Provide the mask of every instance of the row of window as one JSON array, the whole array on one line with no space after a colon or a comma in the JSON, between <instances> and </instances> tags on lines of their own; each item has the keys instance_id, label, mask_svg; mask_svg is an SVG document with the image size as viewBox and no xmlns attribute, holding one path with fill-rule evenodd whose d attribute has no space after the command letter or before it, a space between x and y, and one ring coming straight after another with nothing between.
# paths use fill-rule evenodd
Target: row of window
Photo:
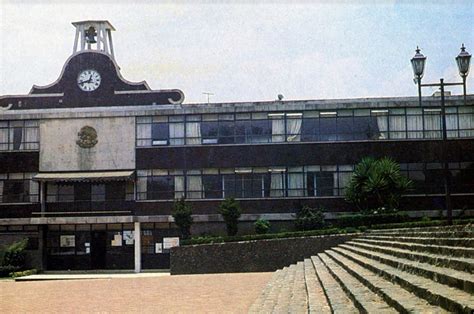
<instances>
[{"instance_id":1,"label":"row of window","mask_svg":"<svg viewBox=\"0 0 474 314\"><path fill-rule=\"evenodd\" d=\"M39 133L38 126L39 124L37 120L19 120L15 121L0 121L0 151L27 150L39 150Z\"/></svg>"},{"instance_id":2,"label":"row of window","mask_svg":"<svg viewBox=\"0 0 474 314\"><path fill-rule=\"evenodd\" d=\"M189 199L221 199L231 197L236 198L303 197L343 196L345 188L349 182L353 171L353 165L335 165L333 166L278 167L268 168L211 169L181 171L179 170L145 170L137 171L137 200L167 200L185 197ZM444 185L444 178L443 165L439 163L411 163L400 165L402 173L411 179L414 183L413 190L408 194L432 194L443 193ZM474 189L474 163L451 163L449 166L451 177L453 193L472 193Z\"/></svg>"},{"instance_id":3,"label":"row of window","mask_svg":"<svg viewBox=\"0 0 474 314\"><path fill-rule=\"evenodd\" d=\"M137 170L136 193L136 200L170 200L184 197L190 199L261 198L343 196L345 188L349 182L353 171L353 165L335 165L329 166L280 167L262 168L239 168L188 170ZM112 182L103 184L82 183L68 184L48 183L47 188L47 202L96 202L134 200L134 187L132 182ZM400 165L402 173L414 182L414 187L410 194L436 194L444 192L444 172L442 163L409 163ZM0 203L38 202L38 184L32 180L33 173L12 173L0 175ZM474 162L449 163L453 193L474 193Z\"/></svg>"},{"instance_id":4,"label":"row of window","mask_svg":"<svg viewBox=\"0 0 474 314\"><path fill-rule=\"evenodd\" d=\"M234 144L294 142L367 140L441 138L442 134L442 121L440 108L397 108L393 109L367 109L273 113L210 114L204 115L137 117L136 146L141 147L168 145ZM447 136L451 138L466 137L474 137L474 106L448 107L446 111Z\"/></svg>"}]
</instances>

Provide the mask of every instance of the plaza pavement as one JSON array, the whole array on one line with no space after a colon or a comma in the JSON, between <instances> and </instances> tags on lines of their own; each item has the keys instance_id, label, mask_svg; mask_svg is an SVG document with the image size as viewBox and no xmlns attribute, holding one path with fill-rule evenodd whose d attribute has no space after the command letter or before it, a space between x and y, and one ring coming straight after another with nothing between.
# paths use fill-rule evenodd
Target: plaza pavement
<instances>
[{"instance_id":1,"label":"plaza pavement","mask_svg":"<svg viewBox=\"0 0 474 314\"><path fill-rule=\"evenodd\" d=\"M145 273L136 275L130 274L99 274L103 276L100 280L95 274L95 279L77 278L66 280L41 280L18 282L11 280L0 280L0 313L118 313L246 313L271 277L273 273L239 273L171 276L162 273L158 274Z\"/></svg>"}]
</instances>

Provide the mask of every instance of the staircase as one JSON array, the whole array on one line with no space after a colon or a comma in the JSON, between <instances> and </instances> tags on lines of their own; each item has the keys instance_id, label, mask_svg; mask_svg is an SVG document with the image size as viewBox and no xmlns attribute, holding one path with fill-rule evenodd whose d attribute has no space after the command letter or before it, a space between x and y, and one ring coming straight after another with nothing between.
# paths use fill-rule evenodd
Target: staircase
<instances>
[{"instance_id":1,"label":"staircase","mask_svg":"<svg viewBox=\"0 0 474 314\"><path fill-rule=\"evenodd\" d=\"M298 263L276 271L270 281L250 309L250 313L393 313L401 312L430 313L472 313L474 309L474 225L384 230L370 231L364 235Z\"/></svg>"}]
</instances>

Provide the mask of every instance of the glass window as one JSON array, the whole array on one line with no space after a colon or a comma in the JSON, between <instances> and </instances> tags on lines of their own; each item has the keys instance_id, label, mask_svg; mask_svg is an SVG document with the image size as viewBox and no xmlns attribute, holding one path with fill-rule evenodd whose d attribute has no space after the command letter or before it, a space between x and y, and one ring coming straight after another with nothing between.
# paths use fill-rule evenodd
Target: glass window
<instances>
[{"instance_id":1,"label":"glass window","mask_svg":"<svg viewBox=\"0 0 474 314\"><path fill-rule=\"evenodd\" d=\"M169 127L168 123L153 123L152 126L152 145L168 145L169 135Z\"/></svg>"},{"instance_id":2,"label":"glass window","mask_svg":"<svg viewBox=\"0 0 474 314\"><path fill-rule=\"evenodd\" d=\"M172 176L156 176L152 177L147 177L147 199L151 200L174 199L174 181Z\"/></svg>"},{"instance_id":3,"label":"glass window","mask_svg":"<svg viewBox=\"0 0 474 314\"><path fill-rule=\"evenodd\" d=\"M219 175L203 175L202 179L203 179L204 196L202 197L209 199L219 199L223 198L222 187L222 177Z\"/></svg>"}]
</instances>

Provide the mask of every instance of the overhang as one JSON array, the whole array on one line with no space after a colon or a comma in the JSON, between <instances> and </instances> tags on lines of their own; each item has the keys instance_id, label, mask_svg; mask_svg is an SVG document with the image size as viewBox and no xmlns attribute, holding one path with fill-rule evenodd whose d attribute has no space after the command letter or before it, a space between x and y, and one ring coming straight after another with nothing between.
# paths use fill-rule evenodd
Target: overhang
<instances>
[{"instance_id":1,"label":"overhang","mask_svg":"<svg viewBox=\"0 0 474 314\"><path fill-rule=\"evenodd\" d=\"M50 173L39 173L32 178L36 181L51 182L93 182L116 181L127 181L132 180L134 171L111 171L109 172L72 172Z\"/></svg>"}]
</instances>

